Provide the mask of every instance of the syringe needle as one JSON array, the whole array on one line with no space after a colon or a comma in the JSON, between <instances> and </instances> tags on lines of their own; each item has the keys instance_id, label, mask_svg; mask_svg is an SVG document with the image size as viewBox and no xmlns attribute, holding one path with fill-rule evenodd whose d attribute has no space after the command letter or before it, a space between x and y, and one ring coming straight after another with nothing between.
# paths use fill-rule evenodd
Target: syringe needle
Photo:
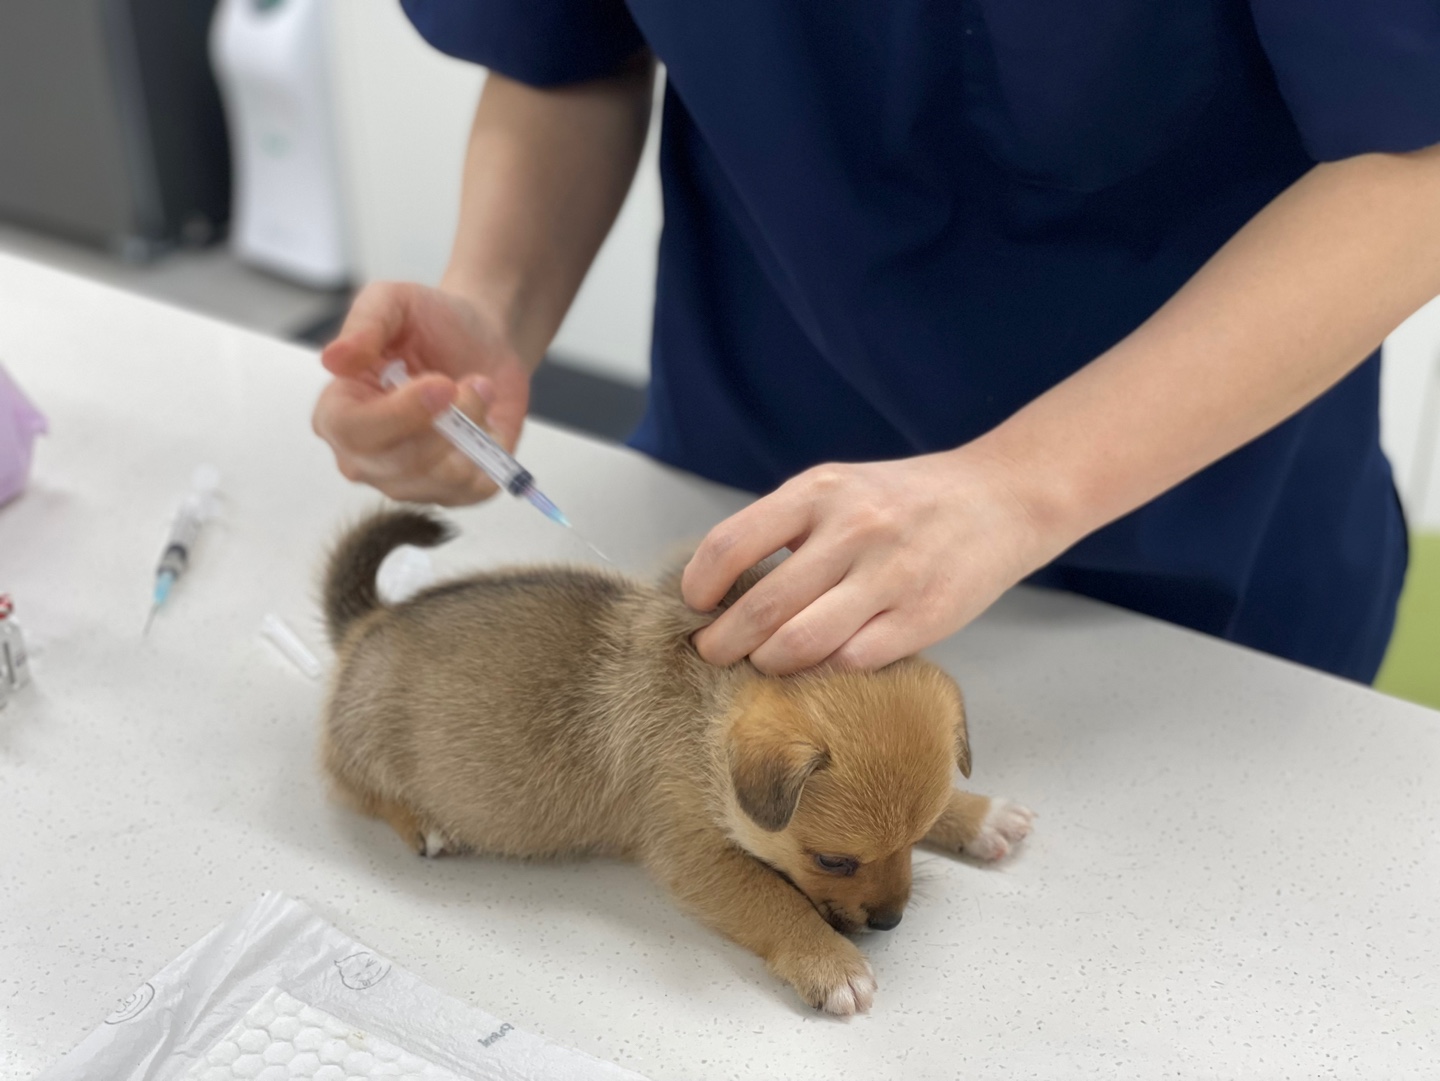
<instances>
[{"instance_id":1,"label":"syringe needle","mask_svg":"<svg viewBox=\"0 0 1440 1081\"><path fill-rule=\"evenodd\" d=\"M152 605L145 621L142 633L142 637L148 636L148 632L158 609L158 605Z\"/></svg>"}]
</instances>

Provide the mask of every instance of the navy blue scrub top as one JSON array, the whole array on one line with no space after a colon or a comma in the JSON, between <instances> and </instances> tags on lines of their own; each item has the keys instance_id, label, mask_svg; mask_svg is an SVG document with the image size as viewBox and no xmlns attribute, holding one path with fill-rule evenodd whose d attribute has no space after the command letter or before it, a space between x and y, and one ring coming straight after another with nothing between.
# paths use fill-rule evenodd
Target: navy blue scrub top
<instances>
[{"instance_id":1,"label":"navy blue scrub top","mask_svg":"<svg viewBox=\"0 0 1440 1081\"><path fill-rule=\"evenodd\" d=\"M1440 6L1429 0L636 0L402 0L414 25L437 48L539 86L611 75L648 48L668 67L661 153L664 204L648 410L631 443L658 458L731 485L764 492L816 462L893 458L954 447L979 435L1122 339L1169 299L1233 233L1317 161L1440 144ZM1392 627L1406 561L1404 525L1378 438L1378 355L1301 413L1133 514L1088 537L1035 578L1359 680L1374 678Z\"/></svg>"}]
</instances>

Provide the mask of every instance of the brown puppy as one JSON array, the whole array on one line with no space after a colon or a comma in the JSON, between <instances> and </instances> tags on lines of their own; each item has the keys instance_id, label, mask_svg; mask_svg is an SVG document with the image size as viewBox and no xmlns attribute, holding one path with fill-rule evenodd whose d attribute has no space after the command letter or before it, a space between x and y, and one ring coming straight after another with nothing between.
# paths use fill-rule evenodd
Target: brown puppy
<instances>
[{"instance_id":1,"label":"brown puppy","mask_svg":"<svg viewBox=\"0 0 1440 1081\"><path fill-rule=\"evenodd\" d=\"M339 790L425 855L464 850L525 858L601 852L638 860L703 922L757 953L810 1004L841 1016L868 1009L876 986L869 964L845 933L897 925L911 890L911 846L922 841L989 860L1029 833L1031 813L1016 805L952 789L953 769L970 770L962 697L952 679L927 661L908 659L874 673L820 673L783 679L762 677L746 662L723 670L702 662L689 637L712 617L695 615L680 600L677 575L656 587L590 569L535 568L485 574L436 586L393 608L380 604L374 581L383 557L399 544L433 546L448 537L446 525L413 511L388 511L349 531L331 557L324 589L324 609L339 661L324 719L323 761ZM733 590L731 601L764 572L756 570Z\"/></svg>"}]
</instances>

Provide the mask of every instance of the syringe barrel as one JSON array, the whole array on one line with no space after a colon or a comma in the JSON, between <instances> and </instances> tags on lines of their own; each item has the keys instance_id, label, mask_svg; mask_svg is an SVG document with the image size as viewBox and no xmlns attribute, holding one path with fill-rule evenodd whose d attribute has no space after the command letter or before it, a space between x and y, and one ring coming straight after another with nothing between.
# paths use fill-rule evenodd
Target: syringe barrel
<instances>
[{"instance_id":1,"label":"syringe barrel","mask_svg":"<svg viewBox=\"0 0 1440 1081\"><path fill-rule=\"evenodd\" d=\"M550 518L568 527L568 521L555 505L535 488L533 476L483 428L453 405L443 414L434 420L434 426L455 446L475 463L497 486L514 496L527 499ZM402 386L410 380L404 361L392 360L386 364L380 375L381 384L390 388Z\"/></svg>"},{"instance_id":2,"label":"syringe barrel","mask_svg":"<svg viewBox=\"0 0 1440 1081\"><path fill-rule=\"evenodd\" d=\"M459 449L468 457L499 487L512 494L517 494L533 479L527 470L482 428L453 407L435 421L435 426Z\"/></svg>"},{"instance_id":3,"label":"syringe barrel","mask_svg":"<svg viewBox=\"0 0 1440 1081\"><path fill-rule=\"evenodd\" d=\"M168 574L173 578L178 579L184 572L188 564L189 548L173 543L169 543L164 551L156 569L157 575Z\"/></svg>"},{"instance_id":4,"label":"syringe barrel","mask_svg":"<svg viewBox=\"0 0 1440 1081\"><path fill-rule=\"evenodd\" d=\"M181 546L188 550L194 543L207 514L205 498L192 492L182 500L174 521L169 539L169 544Z\"/></svg>"},{"instance_id":5,"label":"syringe barrel","mask_svg":"<svg viewBox=\"0 0 1440 1081\"><path fill-rule=\"evenodd\" d=\"M192 493L182 501L172 525L157 571L170 571L177 579L187 567L188 559L205 517L205 500L200 494Z\"/></svg>"},{"instance_id":6,"label":"syringe barrel","mask_svg":"<svg viewBox=\"0 0 1440 1081\"><path fill-rule=\"evenodd\" d=\"M452 405L446 412L434 420L434 426L455 446L478 466L497 486L513 495L519 495L533 484L533 477L485 430ZM398 387L410 382L410 377L403 361L393 360L386 364L380 375L380 382L387 387Z\"/></svg>"}]
</instances>

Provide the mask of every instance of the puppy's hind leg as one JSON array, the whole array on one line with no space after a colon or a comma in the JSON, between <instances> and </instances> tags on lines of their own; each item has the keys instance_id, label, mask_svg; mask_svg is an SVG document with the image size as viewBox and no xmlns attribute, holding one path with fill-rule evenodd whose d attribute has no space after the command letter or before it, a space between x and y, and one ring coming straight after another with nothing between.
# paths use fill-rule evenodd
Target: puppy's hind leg
<instances>
[{"instance_id":1,"label":"puppy's hind leg","mask_svg":"<svg viewBox=\"0 0 1440 1081\"><path fill-rule=\"evenodd\" d=\"M425 823L412 809L398 801L371 793L362 793L337 781L336 788L364 814L385 821L405 843L420 855L432 858L455 850L442 831Z\"/></svg>"},{"instance_id":2,"label":"puppy's hind leg","mask_svg":"<svg viewBox=\"0 0 1440 1081\"><path fill-rule=\"evenodd\" d=\"M924 839L925 843L987 862L1004 858L1031 830L1035 814L1027 808L1008 799L987 797L953 789L947 807Z\"/></svg>"},{"instance_id":3,"label":"puppy's hind leg","mask_svg":"<svg viewBox=\"0 0 1440 1081\"><path fill-rule=\"evenodd\" d=\"M426 824L409 807L394 801L379 801L374 814L388 823L395 832L421 856L433 858L455 850L443 832L436 827Z\"/></svg>"}]
</instances>

